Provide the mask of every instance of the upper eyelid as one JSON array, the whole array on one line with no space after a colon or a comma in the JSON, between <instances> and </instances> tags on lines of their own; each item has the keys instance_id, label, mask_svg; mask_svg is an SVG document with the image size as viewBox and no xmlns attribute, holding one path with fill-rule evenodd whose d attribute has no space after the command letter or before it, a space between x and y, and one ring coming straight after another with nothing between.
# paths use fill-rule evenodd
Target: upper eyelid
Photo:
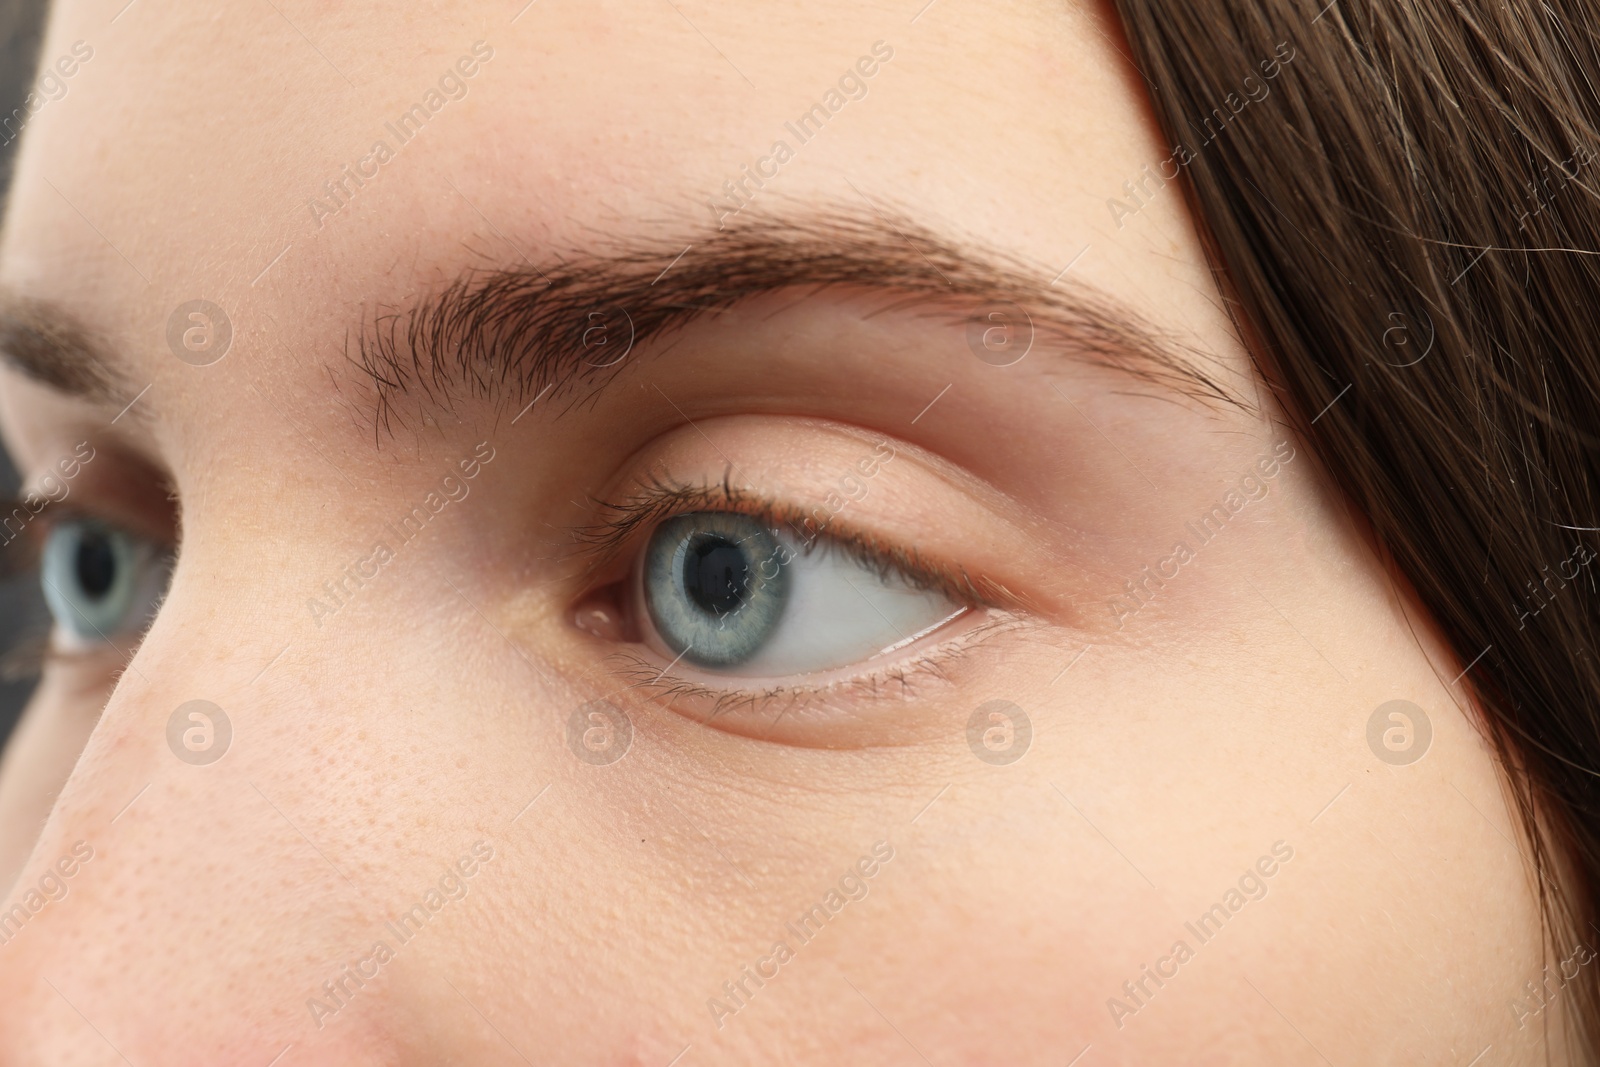
<instances>
[{"instance_id":1,"label":"upper eyelid","mask_svg":"<svg viewBox=\"0 0 1600 1067\"><path fill-rule=\"evenodd\" d=\"M793 534L799 533L794 521L808 517L803 507L789 505L732 485L730 465L719 484L676 482L666 470L655 470L628 497L616 502L595 501L609 517L574 530L575 539L599 565L647 528L674 516L698 510L733 510L784 526ZM842 520L830 520L827 527L801 539L808 541L803 551L810 553L824 541L851 553L857 560L886 574L893 570L927 591L937 592L968 606L1017 610L1028 607L1015 594L983 576L974 579L963 566L942 564L927 560L918 551L902 549L877 535Z\"/></svg>"},{"instance_id":2,"label":"upper eyelid","mask_svg":"<svg viewBox=\"0 0 1600 1067\"><path fill-rule=\"evenodd\" d=\"M32 495L47 501L29 526L39 526L39 542L54 524L74 520L95 520L177 553L181 530L179 521L180 499L171 473L150 456L113 439L95 439L87 456L80 450L91 443L86 440L70 451L61 447L53 464L45 464L12 492L16 499L0 501L0 522ZM55 476L66 491L54 499L44 491L44 479ZM60 463L75 457L80 465L71 473L59 468Z\"/></svg>"}]
</instances>

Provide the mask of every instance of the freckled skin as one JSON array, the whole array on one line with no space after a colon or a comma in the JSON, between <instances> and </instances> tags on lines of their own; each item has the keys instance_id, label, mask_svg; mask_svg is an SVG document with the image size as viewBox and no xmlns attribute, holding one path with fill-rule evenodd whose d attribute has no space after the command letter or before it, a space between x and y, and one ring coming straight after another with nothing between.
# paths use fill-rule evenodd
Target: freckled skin
<instances>
[{"instance_id":1,"label":"freckled skin","mask_svg":"<svg viewBox=\"0 0 1600 1067\"><path fill-rule=\"evenodd\" d=\"M0 285L69 309L112 349L131 390L92 404L0 370L0 421L21 470L35 477L87 439L99 450L70 499L181 548L166 603L129 664L113 649L54 663L0 769L0 872L16 901L81 840L94 855L0 947L0 1064L418 1064L1067 1063L1200 1063L1464 1063L1490 1044L1499 1063L1563 1062L1560 1003L1534 1016L1524 986L1542 967L1537 913L1495 767L1449 680L1461 669L1391 582L1272 411L1203 407L1040 343L1013 367L973 358L964 326L841 290L760 297L642 348L592 403L523 406L468 398L441 412L402 396L393 436L375 435L344 341L377 308L402 306L472 267L560 266L613 238L711 246L731 183L786 139L793 150L739 219L842 203L871 221L880 207L1035 266L1042 284L1086 248L1059 285L1095 287L1216 360L1213 374L1262 403L1172 182L1119 225L1106 201L1170 151L1149 123L1140 87L1087 8L938 3L927 10L851 6L571 4L200 7L57 5L43 50L47 63L85 41L94 52L26 128L0 251ZM596 575L626 572L628 560L580 557L570 530L594 518L584 504L657 464L715 485L732 463L743 485L809 510L885 438L896 453L837 518L1010 590L1023 621L974 638L941 669L777 713L773 705L712 717L616 672L617 633L573 624ZM194 298L225 309L234 335L225 357L205 367L173 356L167 317ZM213 764L176 759L166 734L174 708L200 698L225 709L233 740ZM1394 698L1424 708L1433 736L1420 762L1384 762L1368 744L1368 718ZM390 531L483 441L495 454L413 539ZM893 52L804 144L786 131L882 41ZM604 698L624 712L632 740L610 763L585 746L584 705ZM386 130L466 56L476 69L405 143ZM1202 543L1187 531L1273 454L1276 471ZM972 717L998 699L1027 713L1028 751L1005 763L1019 724ZM1280 844L1291 852L1252 900L1239 881ZM1127 992L1181 940L1192 950L1173 977ZM1220 902L1228 918L1203 944L1186 927ZM370 175L335 204L324 190L348 165ZM402 941L391 925L420 903L426 915ZM790 929L816 906L827 916L805 939Z\"/></svg>"}]
</instances>

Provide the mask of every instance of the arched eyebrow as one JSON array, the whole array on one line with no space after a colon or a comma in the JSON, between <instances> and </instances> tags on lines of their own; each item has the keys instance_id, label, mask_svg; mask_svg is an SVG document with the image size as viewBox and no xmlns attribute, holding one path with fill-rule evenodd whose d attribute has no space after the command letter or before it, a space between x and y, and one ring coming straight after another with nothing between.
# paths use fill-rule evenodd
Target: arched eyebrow
<instances>
[{"instance_id":1,"label":"arched eyebrow","mask_svg":"<svg viewBox=\"0 0 1600 1067\"><path fill-rule=\"evenodd\" d=\"M1250 405L1221 384L1218 358L1156 327L1124 303L1059 273L973 242L942 237L902 217L823 207L790 214L762 216L678 240L613 239L544 269L531 264L469 271L408 308L375 310L346 342L346 357L372 387L366 411L379 438L411 422L412 407L401 412L399 398L414 396L416 416L448 409L461 398L494 398L515 409L536 397L601 386L620 368L603 366L585 336L599 322L615 329L626 320L635 349L665 338L694 321L755 297L787 290L842 289L880 294L884 311L913 311L961 326L984 322L993 309L1021 310L1035 333L1035 347L1105 366L1205 403Z\"/></svg>"},{"instance_id":2,"label":"arched eyebrow","mask_svg":"<svg viewBox=\"0 0 1600 1067\"><path fill-rule=\"evenodd\" d=\"M636 349L667 336L699 318L764 294L797 289L866 291L884 296L882 311L915 312L962 326L980 323L996 308L1023 312L1035 334L1035 347L1110 368L1197 402L1251 406L1221 383L1218 359L1151 323L1121 300L992 247L941 236L903 217L822 207L791 214L760 216L683 241L609 239L546 270L532 264L472 270L407 308L377 308L347 334L345 355L369 390L364 412L380 441L411 420L396 404L414 395L419 416L466 398L492 398L520 407L531 397L602 385L618 368L600 366L584 337L600 317L614 324L625 309ZM0 359L38 382L93 402L122 404L139 391L120 358L69 310L47 301L0 294Z\"/></svg>"}]
</instances>

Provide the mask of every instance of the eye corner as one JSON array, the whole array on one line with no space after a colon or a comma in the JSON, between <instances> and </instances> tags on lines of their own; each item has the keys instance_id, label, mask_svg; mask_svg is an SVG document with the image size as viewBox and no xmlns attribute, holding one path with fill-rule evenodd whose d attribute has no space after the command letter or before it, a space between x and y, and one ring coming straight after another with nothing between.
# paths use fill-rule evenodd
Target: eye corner
<instances>
[{"instance_id":1,"label":"eye corner","mask_svg":"<svg viewBox=\"0 0 1600 1067\"><path fill-rule=\"evenodd\" d=\"M986 567L973 568L943 530L929 542L895 510L918 483L890 487L882 502L866 506L867 493L844 494L856 509L842 516L845 500L820 496L814 461L789 457L764 464L758 441L745 467L754 475L765 471L773 486L735 483L735 463L705 454L702 478L661 461L637 464L606 493L589 496L583 525L570 526L575 556L588 564L563 612L619 684L647 689L649 699L695 720L759 735L768 718L804 717L819 744L855 720L875 720L874 732L906 716L882 711L908 701L937 700L946 683L966 687L977 675L953 667L966 651L1026 618L1049 622L1012 573L989 578ZM924 502L910 510L932 522L936 513Z\"/></svg>"},{"instance_id":2,"label":"eye corner","mask_svg":"<svg viewBox=\"0 0 1600 1067\"><path fill-rule=\"evenodd\" d=\"M626 605L627 595L627 579L592 588L580 596L568 611L569 622L577 629L600 640L618 644L638 644L641 638L636 623Z\"/></svg>"}]
</instances>

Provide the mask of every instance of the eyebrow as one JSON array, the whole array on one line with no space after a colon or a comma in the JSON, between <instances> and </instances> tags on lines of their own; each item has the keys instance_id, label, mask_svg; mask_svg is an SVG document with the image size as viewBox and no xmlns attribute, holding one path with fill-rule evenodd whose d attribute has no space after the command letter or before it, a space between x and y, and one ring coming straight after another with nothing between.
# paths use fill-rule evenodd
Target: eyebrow
<instances>
[{"instance_id":1,"label":"eyebrow","mask_svg":"<svg viewBox=\"0 0 1600 1067\"><path fill-rule=\"evenodd\" d=\"M135 391L107 348L81 320L65 308L48 301L0 292L0 360L31 378L64 393L98 403L120 403Z\"/></svg>"},{"instance_id":2,"label":"eyebrow","mask_svg":"<svg viewBox=\"0 0 1600 1067\"><path fill-rule=\"evenodd\" d=\"M464 398L496 398L515 408L549 393L553 400L585 386L598 387L625 364L603 366L586 338L596 325L630 325L634 349L669 337L694 321L758 296L794 289L870 291L890 299L877 313L913 310L971 327L997 308L1022 309L1031 324L1035 348L1057 345L1086 360L1206 403L1251 406L1220 383L1217 358L1155 325L1123 303L1079 281L1058 285L1063 275L993 248L940 236L899 215L815 206L797 214L760 216L717 230L672 240L612 240L546 271L528 263L512 268L470 270L410 307L373 311L345 345L345 356L372 388L366 411L376 434L386 436L411 419L398 405L402 397L416 396L418 419Z\"/></svg>"},{"instance_id":3,"label":"eyebrow","mask_svg":"<svg viewBox=\"0 0 1600 1067\"><path fill-rule=\"evenodd\" d=\"M447 411L462 399L495 398L515 407L550 393L553 400L587 386L597 388L626 365L597 362L587 336L597 324L617 325L624 310L635 350L669 337L697 320L761 295L796 289L869 291L891 299L877 312L914 311L970 327L997 309L1023 310L1033 330L1033 347L1061 347L1080 359L1201 402L1250 407L1206 367L1217 359L1140 315L1126 304L1080 281L1061 284L1063 274L995 248L935 233L902 215L824 205L785 215L764 215L680 240L600 238L594 248L545 270L528 261L513 267L472 269L408 307L376 307L346 337L344 356L368 391L365 414L378 440L411 423L401 401L414 397L419 424L431 410ZM0 359L38 382L93 402L120 403L135 391L108 347L69 310L47 301L0 294Z\"/></svg>"}]
</instances>

